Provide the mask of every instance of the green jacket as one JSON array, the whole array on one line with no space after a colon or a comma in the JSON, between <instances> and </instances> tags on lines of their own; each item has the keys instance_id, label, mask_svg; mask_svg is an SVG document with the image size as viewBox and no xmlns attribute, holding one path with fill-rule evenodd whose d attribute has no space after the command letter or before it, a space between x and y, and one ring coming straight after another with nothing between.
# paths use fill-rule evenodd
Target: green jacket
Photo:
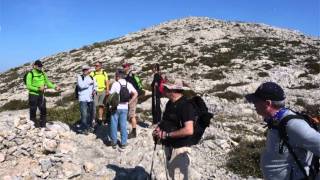
<instances>
[{"instance_id":1,"label":"green jacket","mask_svg":"<svg viewBox=\"0 0 320 180\"><path fill-rule=\"evenodd\" d=\"M35 69L32 70L33 74L33 78L32 79L32 74L30 73L27 74L26 83L27 89L29 90L29 94L37 95L41 95L40 94L39 88L42 86L46 86L48 88L53 89L57 86L56 85L49 81L47 76L44 72L40 72Z\"/></svg>"}]
</instances>

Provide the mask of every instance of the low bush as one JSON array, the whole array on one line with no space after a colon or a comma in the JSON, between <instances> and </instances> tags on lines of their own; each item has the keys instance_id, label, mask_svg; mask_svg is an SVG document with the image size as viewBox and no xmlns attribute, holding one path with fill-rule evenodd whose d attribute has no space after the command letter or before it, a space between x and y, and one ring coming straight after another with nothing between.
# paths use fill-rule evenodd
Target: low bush
<instances>
[{"instance_id":1,"label":"low bush","mask_svg":"<svg viewBox=\"0 0 320 180\"><path fill-rule=\"evenodd\" d=\"M262 178L262 174L260 168L259 169L260 159L260 154L264 146L265 142L265 140L248 141L249 140L240 140L240 141L239 145L229 152L228 155L229 158L226 165L229 170L244 177L253 176L253 177Z\"/></svg>"},{"instance_id":2,"label":"low bush","mask_svg":"<svg viewBox=\"0 0 320 180\"><path fill-rule=\"evenodd\" d=\"M225 92L217 93L214 95L220 98L226 99L231 101L235 101L236 99L240 99L244 97L242 95L231 91L229 91Z\"/></svg>"},{"instance_id":3,"label":"low bush","mask_svg":"<svg viewBox=\"0 0 320 180\"><path fill-rule=\"evenodd\" d=\"M6 103L0 108L0 112L4 111L13 110L20 110L29 108L29 106L28 101L20 100L12 100Z\"/></svg>"},{"instance_id":4,"label":"low bush","mask_svg":"<svg viewBox=\"0 0 320 180\"><path fill-rule=\"evenodd\" d=\"M65 123L69 125L72 125L78 121L79 121L80 117L79 103L72 103L72 105L67 107L68 108L62 107L47 108L47 120L50 121L60 121Z\"/></svg>"}]
</instances>

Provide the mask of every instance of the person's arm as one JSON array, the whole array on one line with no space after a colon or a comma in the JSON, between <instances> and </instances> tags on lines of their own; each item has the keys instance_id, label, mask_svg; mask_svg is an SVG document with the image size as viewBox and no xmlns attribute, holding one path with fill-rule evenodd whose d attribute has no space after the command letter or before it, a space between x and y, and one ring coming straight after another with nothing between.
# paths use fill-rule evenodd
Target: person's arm
<instances>
[{"instance_id":1,"label":"person's arm","mask_svg":"<svg viewBox=\"0 0 320 180\"><path fill-rule=\"evenodd\" d=\"M50 81L49 80L46 74L44 73L43 73L45 81L45 84L48 88L58 90L56 91L60 91L60 87L54 84Z\"/></svg>"},{"instance_id":2,"label":"person's arm","mask_svg":"<svg viewBox=\"0 0 320 180\"><path fill-rule=\"evenodd\" d=\"M39 87L33 86L32 81L32 72L30 72L27 74L26 81L26 85L28 90L33 91L37 91L35 92L39 91Z\"/></svg>"},{"instance_id":3,"label":"person's arm","mask_svg":"<svg viewBox=\"0 0 320 180\"><path fill-rule=\"evenodd\" d=\"M312 152L313 153L318 156L320 156L320 133L315 130L316 129L311 128L307 122L303 120L297 119L292 119L287 123L287 127L286 128L289 139L289 143L294 146L297 146Z\"/></svg>"},{"instance_id":4,"label":"person's arm","mask_svg":"<svg viewBox=\"0 0 320 180\"><path fill-rule=\"evenodd\" d=\"M193 135L194 129L194 122L193 120L189 120L184 123L184 127L175 131L168 133L164 131L163 130L163 135L162 139L165 138L169 137L170 138L180 138L189 136Z\"/></svg>"},{"instance_id":5,"label":"person's arm","mask_svg":"<svg viewBox=\"0 0 320 180\"><path fill-rule=\"evenodd\" d=\"M129 91L131 94L131 99L129 100L129 104L133 101L138 97L138 94L136 90L131 83L127 82L128 83L127 86L129 90Z\"/></svg>"},{"instance_id":6,"label":"person's arm","mask_svg":"<svg viewBox=\"0 0 320 180\"><path fill-rule=\"evenodd\" d=\"M79 88L82 90L89 88L90 84L86 81L85 82L85 78L84 81L81 76L78 76L77 83Z\"/></svg>"},{"instance_id":7,"label":"person's arm","mask_svg":"<svg viewBox=\"0 0 320 180\"><path fill-rule=\"evenodd\" d=\"M105 71L104 73L105 79L106 93L109 94L110 86L110 82L108 76L108 75Z\"/></svg>"}]
</instances>

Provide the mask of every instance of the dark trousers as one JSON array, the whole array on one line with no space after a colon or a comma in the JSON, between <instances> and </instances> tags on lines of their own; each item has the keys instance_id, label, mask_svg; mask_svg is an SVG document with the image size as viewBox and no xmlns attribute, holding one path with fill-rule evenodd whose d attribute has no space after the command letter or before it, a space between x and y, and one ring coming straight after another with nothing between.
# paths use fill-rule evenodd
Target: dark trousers
<instances>
[{"instance_id":1,"label":"dark trousers","mask_svg":"<svg viewBox=\"0 0 320 180\"><path fill-rule=\"evenodd\" d=\"M35 123L35 127L45 127L46 125L46 101L44 97L44 95L37 95L29 94L29 98L30 116L30 120L31 120ZM36 113L38 107L40 111L40 123L36 118Z\"/></svg>"},{"instance_id":2,"label":"dark trousers","mask_svg":"<svg viewBox=\"0 0 320 180\"><path fill-rule=\"evenodd\" d=\"M92 102L88 102L80 101L80 108L81 122L84 128L85 129L89 129L87 128L92 127L92 123L94 111L94 103Z\"/></svg>"},{"instance_id":3,"label":"dark trousers","mask_svg":"<svg viewBox=\"0 0 320 180\"><path fill-rule=\"evenodd\" d=\"M161 118L161 114L160 99L160 95L158 95L154 93L152 96L152 110L153 124L156 124L160 122Z\"/></svg>"}]
</instances>

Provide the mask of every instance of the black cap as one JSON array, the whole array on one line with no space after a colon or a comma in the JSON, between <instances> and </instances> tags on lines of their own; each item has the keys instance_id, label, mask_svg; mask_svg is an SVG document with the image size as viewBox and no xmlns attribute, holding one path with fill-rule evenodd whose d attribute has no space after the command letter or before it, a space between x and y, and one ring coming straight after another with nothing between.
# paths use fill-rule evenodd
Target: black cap
<instances>
[{"instance_id":1,"label":"black cap","mask_svg":"<svg viewBox=\"0 0 320 180\"><path fill-rule=\"evenodd\" d=\"M123 69L117 69L115 74L117 77L124 78L125 77L125 73Z\"/></svg>"},{"instance_id":2,"label":"black cap","mask_svg":"<svg viewBox=\"0 0 320 180\"><path fill-rule=\"evenodd\" d=\"M39 67L42 67L43 65L41 61L40 60L36 60L34 64L35 65Z\"/></svg>"},{"instance_id":3,"label":"black cap","mask_svg":"<svg viewBox=\"0 0 320 180\"><path fill-rule=\"evenodd\" d=\"M282 101L286 99L285 94L282 88L277 84L273 82L267 82L262 84L261 84L254 93L250 94L247 94L245 97L248 102L253 103L251 102L255 102L258 100L265 100L278 101Z\"/></svg>"}]
</instances>

